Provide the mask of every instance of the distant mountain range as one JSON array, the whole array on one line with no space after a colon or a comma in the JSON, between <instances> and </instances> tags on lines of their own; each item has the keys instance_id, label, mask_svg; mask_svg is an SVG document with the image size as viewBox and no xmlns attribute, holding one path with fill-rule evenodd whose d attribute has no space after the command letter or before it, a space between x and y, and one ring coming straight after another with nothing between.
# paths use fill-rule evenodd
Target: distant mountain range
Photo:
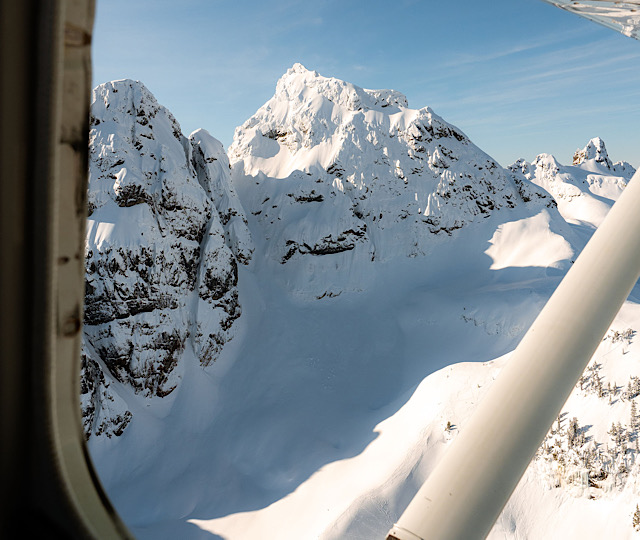
<instances>
[{"instance_id":1,"label":"distant mountain range","mask_svg":"<svg viewBox=\"0 0 640 540\"><path fill-rule=\"evenodd\" d=\"M228 153L205 129L184 136L177 121L138 80L113 81L94 88L91 119L84 342L81 373L83 422L92 455L115 506L140 538L207 538L206 531L231 539L263 539L265 530L279 530L278 538L380 538L393 524L451 439L457 435L487 387L636 170L627 162L612 163L601 138L591 139L566 167L546 153L504 168L429 108L410 109L405 96L393 90L368 90L294 65L277 83L275 95L238 129ZM638 481L634 390L640 371L634 333L640 325L638 304L628 301L590 367L492 533L494 538L623 538L631 535Z\"/></svg>"}]
</instances>

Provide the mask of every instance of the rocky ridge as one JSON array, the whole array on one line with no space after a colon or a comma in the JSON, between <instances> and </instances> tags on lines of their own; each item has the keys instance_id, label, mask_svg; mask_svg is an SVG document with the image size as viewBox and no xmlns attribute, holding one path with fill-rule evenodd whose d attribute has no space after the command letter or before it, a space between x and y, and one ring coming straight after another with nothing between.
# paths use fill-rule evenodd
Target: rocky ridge
<instances>
[{"instance_id":1,"label":"rocky ridge","mask_svg":"<svg viewBox=\"0 0 640 540\"><path fill-rule=\"evenodd\" d=\"M296 63L278 82L274 96L237 130L229 152L235 186L243 192L243 201L248 211L255 216L268 243L268 257L283 264L289 264L322 254L343 254L342 266L351 266L355 260L388 260L399 255L413 257L426 254L436 237L447 237L468 224L489 216L501 209L531 202L554 206L552 198L534 185L511 174L471 142L461 130L445 121L429 108L410 109L405 96L394 90L368 90L334 78L324 77Z\"/></svg>"},{"instance_id":2,"label":"rocky ridge","mask_svg":"<svg viewBox=\"0 0 640 540\"><path fill-rule=\"evenodd\" d=\"M90 434L120 434L132 417L122 397L111 389L114 381L131 389L137 398L163 397L172 393L181 380L180 362L189 338L201 365L209 365L234 333L234 321L241 315L237 287L237 263L248 264L252 253L251 240L242 208L229 182L229 167L218 142L202 129L187 140L175 119L139 81L123 80L100 85L93 91L90 143L89 210L86 253L85 343L82 360L82 402L85 433Z\"/></svg>"},{"instance_id":3,"label":"rocky ridge","mask_svg":"<svg viewBox=\"0 0 640 540\"><path fill-rule=\"evenodd\" d=\"M599 225L613 203L619 196L636 170L628 162L617 162L613 164L609 158L604 141L598 137L590 140L584 148L575 152L573 159L573 164L568 166L563 165L551 154L540 154L531 162L521 159L508 167L517 180L530 182L540 187L553 196L563 217L569 221L584 223L594 228Z\"/></svg>"}]
</instances>

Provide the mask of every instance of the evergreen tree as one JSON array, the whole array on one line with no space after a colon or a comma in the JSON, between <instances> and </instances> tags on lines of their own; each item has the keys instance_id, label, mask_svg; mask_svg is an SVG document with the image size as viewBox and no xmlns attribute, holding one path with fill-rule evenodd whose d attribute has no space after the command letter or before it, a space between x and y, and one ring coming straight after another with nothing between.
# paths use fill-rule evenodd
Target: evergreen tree
<instances>
[{"instance_id":1,"label":"evergreen tree","mask_svg":"<svg viewBox=\"0 0 640 540\"><path fill-rule=\"evenodd\" d=\"M613 443L614 447L616 447L618 442L618 431L616 425L612 422L611 428L610 429L607 433L610 435L612 443Z\"/></svg>"},{"instance_id":2,"label":"evergreen tree","mask_svg":"<svg viewBox=\"0 0 640 540\"><path fill-rule=\"evenodd\" d=\"M631 376L627 386L627 389L624 396L628 399L632 399L640 395L640 378L635 376Z\"/></svg>"},{"instance_id":3,"label":"evergreen tree","mask_svg":"<svg viewBox=\"0 0 640 540\"><path fill-rule=\"evenodd\" d=\"M638 420L637 409L635 400L632 400L631 405L630 418L629 427L630 432L634 433L637 431L638 425Z\"/></svg>"},{"instance_id":4,"label":"evergreen tree","mask_svg":"<svg viewBox=\"0 0 640 540\"><path fill-rule=\"evenodd\" d=\"M616 427L617 433L616 440L616 444L620 447L625 440L624 431L620 422L618 422Z\"/></svg>"},{"instance_id":5,"label":"evergreen tree","mask_svg":"<svg viewBox=\"0 0 640 540\"><path fill-rule=\"evenodd\" d=\"M635 530L640 531L640 508L638 504L637 503L636 508L633 517L632 523Z\"/></svg>"},{"instance_id":6,"label":"evergreen tree","mask_svg":"<svg viewBox=\"0 0 640 540\"><path fill-rule=\"evenodd\" d=\"M578 422L576 417L573 417L569 423L567 430L567 437L568 447L571 448L576 445L578 432L579 431Z\"/></svg>"},{"instance_id":7,"label":"evergreen tree","mask_svg":"<svg viewBox=\"0 0 640 540\"><path fill-rule=\"evenodd\" d=\"M596 371L595 376L595 384L597 396L602 399L604 393L603 391L602 382L600 377L598 373Z\"/></svg>"}]
</instances>

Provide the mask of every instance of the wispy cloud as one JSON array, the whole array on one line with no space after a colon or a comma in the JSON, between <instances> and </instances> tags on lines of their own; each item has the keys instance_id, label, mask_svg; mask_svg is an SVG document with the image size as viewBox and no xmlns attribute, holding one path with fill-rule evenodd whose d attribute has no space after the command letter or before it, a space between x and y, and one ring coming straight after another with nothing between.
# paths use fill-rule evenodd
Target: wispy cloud
<instances>
[{"instance_id":1,"label":"wispy cloud","mask_svg":"<svg viewBox=\"0 0 640 540\"><path fill-rule=\"evenodd\" d=\"M442 3L401 0L390 9L386 1L300 0L247 1L213 0L154 0L99 2L96 29L95 72L96 82L123 77L139 78L171 109L187 131L202 125L229 144L233 128L244 121L272 95L278 77L297 60L325 75L339 77L368 88L393 87L407 95L413 107L428 105L475 137L490 150L492 141L500 141L499 151L528 142L530 133L546 131L551 123L591 132L590 118L595 115L614 117L627 126L622 110L626 110L629 121L640 122L633 95L640 83L640 53L636 42L533 0L514 8L511 0L499 0L482 7L472 0L460 0L456 10ZM543 138L550 146L562 143L560 136ZM637 143L640 137L628 128L628 139ZM509 132L508 140L499 135Z\"/></svg>"},{"instance_id":2,"label":"wispy cloud","mask_svg":"<svg viewBox=\"0 0 640 540\"><path fill-rule=\"evenodd\" d=\"M493 50L489 50L482 52L456 53L449 59L442 64L442 67L461 67L470 64L475 64L493 61L519 55L523 53L553 46L560 43L569 42L578 35L584 35L584 32L574 29L573 30L560 34L556 32L551 33L521 42L513 43L505 43L493 46Z\"/></svg>"}]
</instances>

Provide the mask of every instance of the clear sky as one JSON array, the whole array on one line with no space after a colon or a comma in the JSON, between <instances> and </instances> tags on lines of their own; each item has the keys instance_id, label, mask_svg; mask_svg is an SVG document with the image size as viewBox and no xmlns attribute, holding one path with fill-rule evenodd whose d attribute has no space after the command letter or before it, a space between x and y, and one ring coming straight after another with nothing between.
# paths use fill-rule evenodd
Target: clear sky
<instances>
[{"instance_id":1,"label":"clear sky","mask_svg":"<svg viewBox=\"0 0 640 540\"><path fill-rule=\"evenodd\" d=\"M561 163L569 164L574 151L596 135L603 138L613 161L624 160L640 166L640 42L537 0L393 0L98 0L94 37L94 84L121 78L139 79L176 117L186 135L202 126L229 147L234 131L273 95L278 78L297 61L323 75L340 78L366 88L392 88L406 94L411 108L429 106L444 119L460 127L477 145L505 166L522 157L531 160L541 152L553 153Z\"/></svg>"}]
</instances>

